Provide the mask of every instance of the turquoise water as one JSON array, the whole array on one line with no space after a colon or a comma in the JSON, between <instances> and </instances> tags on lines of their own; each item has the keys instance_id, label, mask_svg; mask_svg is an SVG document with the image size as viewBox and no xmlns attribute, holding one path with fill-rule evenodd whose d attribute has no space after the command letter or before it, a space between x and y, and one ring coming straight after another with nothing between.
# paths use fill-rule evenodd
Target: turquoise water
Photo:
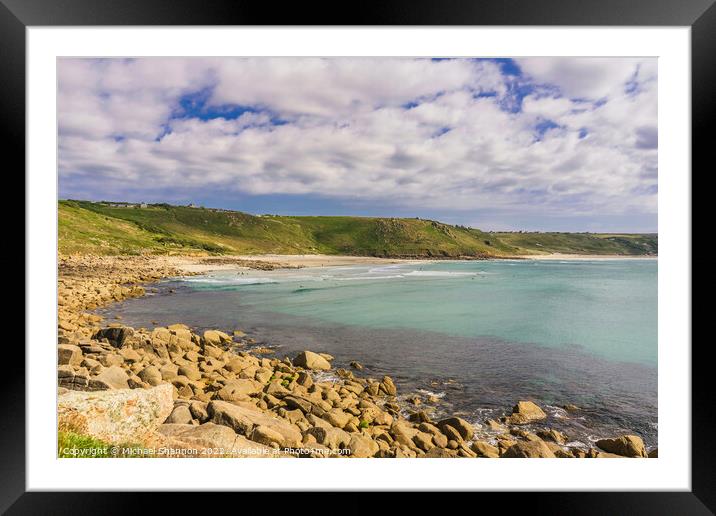
<instances>
[{"instance_id":1,"label":"turquoise water","mask_svg":"<svg viewBox=\"0 0 716 516\"><path fill-rule=\"evenodd\" d=\"M207 278L189 279L194 288L211 290L224 289L241 290L246 301L270 311L313 318L329 322L378 328L405 328L431 331L466 337L494 337L506 340L554 347L577 346L591 353L610 359L652 364L657 363L657 260L573 261L504 261L434 262L430 263L305 269L288 272L262 273L238 276L234 272L213 274Z\"/></svg>"},{"instance_id":2,"label":"turquoise water","mask_svg":"<svg viewBox=\"0 0 716 516\"><path fill-rule=\"evenodd\" d=\"M657 445L657 261L653 259L583 261L480 261L403 263L396 265L313 268L275 271L226 271L162 282L157 294L129 300L103 311L107 316L121 315L124 323L135 327L186 323L200 330L204 328L242 329L262 345L275 346L278 357L291 356L304 349L327 352L335 356L335 367L345 367L354 359L362 363L368 376L392 375L402 393L431 393L441 397L440 412L459 415L477 423L506 413L517 400L530 398L546 408L551 426L562 429L574 440L582 443L627 432L640 434L651 447ZM558 407L571 402L584 409L574 418Z\"/></svg>"}]
</instances>

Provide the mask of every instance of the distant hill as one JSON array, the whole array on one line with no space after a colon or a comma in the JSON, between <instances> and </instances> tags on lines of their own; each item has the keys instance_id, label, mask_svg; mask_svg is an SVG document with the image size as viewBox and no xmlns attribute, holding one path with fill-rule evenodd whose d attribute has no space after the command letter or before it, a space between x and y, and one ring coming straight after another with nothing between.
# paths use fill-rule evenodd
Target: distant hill
<instances>
[{"instance_id":1,"label":"distant hill","mask_svg":"<svg viewBox=\"0 0 716 516\"><path fill-rule=\"evenodd\" d=\"M219 254L333 254L396 257L503 257L526 254L555 253L644 255L657 253L657 235L564 233L495 233L423 219L326 216L307 217L266 215L260 216L234 211L162 204L138 205L126 203L108 203L68 200L58 202L59 253L134 254L144 253L171 254L206 253Z\"/></svg>"}]
</instances>

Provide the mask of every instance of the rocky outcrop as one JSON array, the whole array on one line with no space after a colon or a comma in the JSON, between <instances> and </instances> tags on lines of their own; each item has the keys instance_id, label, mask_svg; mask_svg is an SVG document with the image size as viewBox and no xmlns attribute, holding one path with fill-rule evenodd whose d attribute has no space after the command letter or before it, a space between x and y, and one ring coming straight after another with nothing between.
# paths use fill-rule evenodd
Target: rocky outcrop
<instances>
[{"instance_id":1,"label":"rocky outcrop","mask_svg":"<svg viewBox=\"0 0 716 516\"><path fill-rule=\"evenodd\" d=\"M123 444L141 444L150 440L153 434L169 415L173 408L172 392L171 385L165 384L149 389L128 389L93 392L71 391L61 394L58 398L58 430L67 431L90 436L108 443Z\"/></svg>"}]
</instances>

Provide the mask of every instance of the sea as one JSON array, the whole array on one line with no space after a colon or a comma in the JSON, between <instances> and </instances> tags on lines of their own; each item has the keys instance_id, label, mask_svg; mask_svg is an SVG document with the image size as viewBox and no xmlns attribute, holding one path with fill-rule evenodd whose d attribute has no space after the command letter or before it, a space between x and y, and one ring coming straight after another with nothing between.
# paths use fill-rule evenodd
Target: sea
<instances>
[{"instance_id":1,"label":"sea","mask_svg":"<svg viewBox=\"0 0 716 516\"><path fill-rule=\"evenodd\" d=\"M162 281L145 297L126 300L99 311L108 318L120 316L125 325L149 328L181 322L198 329L242 330L257 342L244 348L271 347L278 358L291 357L305 349L334 355L334 367L347 367L354 360L365 366L357 375L393 377L403 398L432 400L434 416L458 415L476 424L486 439L492 438L484 420L508 414L516 401L530 399L542 406L549 419L528 429L550 426L565 432L572 446L589 447L596 439L628 433L640 435L650 449L658 445L657 375L658 355L657 310L657 259L428 261L378 265L331 266L269 271L226 270ZM577 412L564 410L566 403L578 406ZM431 406L425 402L414 410Z\"/></svg>"}]
</instances>

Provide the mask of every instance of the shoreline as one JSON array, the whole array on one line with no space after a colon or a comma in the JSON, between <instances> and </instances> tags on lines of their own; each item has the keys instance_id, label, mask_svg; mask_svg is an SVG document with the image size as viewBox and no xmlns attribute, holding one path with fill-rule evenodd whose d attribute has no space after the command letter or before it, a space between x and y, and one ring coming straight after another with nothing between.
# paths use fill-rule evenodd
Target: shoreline
<instances>
[{"instance_id":1,"label":"shoreline","mask_svg":"<svg viewBox=\"0 0 716 516\"><path fill-rule=\"evenodd\" d=\"M650 255L637 255L633 256L617 255L588 255L554 253L541 255L516 255L474 259L461 258L390 258L363 256L310 254L312 255L282 255L274 254L252 255L227 255L206 257L172 256L164 257L169 265L192 274L225 270L248 269L270 270L312 267L333 267L354 265L428 263L434 263L456 261L511 260L592 261L633 260L657 260L658 256Z\"/></svg>"},{"instance_id":2,"label":"shoreline","mask_svg":"<svg viewBox=\"0 0 716 516\"><path fill-rule=\"evenodd\" d=\"M659 256L653 255L589 255L573 254L551 253L552 254L536 255L517 255L511 258L530 260L553 260L576 261L606 261L623 260L627 261L634 260L657 260Z\"/></svg>"},{"instance_id":3,"label":"shoreline","mask_svg":"<svg viewBox=\"0 0 716 516\"><path fill-rule=\"evenodd\" d=\"M150 442L168 442L181 447L204 446L219 429L246 448L268 447L276 451L303 445L314 450L301 456L319 457L334 449L347 449L353 457L593 457L646 456L646 449L638 436L612 438L586 449L566 446L568 438L553 428L538 428L545 417L540 407L524 399L498 421L490 420L475 426L455 416L432 422L429 413L430 399L422 410L398 402L395 385L390 377L379 379L362 376L360 363L351 370L332 368L331 357L307 351L289 361L241 351L248 342L242 332L209 330L200 335L178 322L165 328L133 329L86 312L110 303L144 295L144 287L167 278L238 267L265 269L350 265L362 263L395 263L433 261L427 260L311 255L265 255L257 256L209 257L60 257L58 284L58 382L61 388L60 405L75 392L101 391L110 397L128 388L138 397L163 387L172 393L161 416L153 423ZM338 380L319 381L316 372L332 372ZM237 423L236 410L242 411L241 418L255 421L249 426ZM71 428L77 416L76 410L69 420ZM580 410L571 405L567 412Z\"/></svg>"}]
</instances>

